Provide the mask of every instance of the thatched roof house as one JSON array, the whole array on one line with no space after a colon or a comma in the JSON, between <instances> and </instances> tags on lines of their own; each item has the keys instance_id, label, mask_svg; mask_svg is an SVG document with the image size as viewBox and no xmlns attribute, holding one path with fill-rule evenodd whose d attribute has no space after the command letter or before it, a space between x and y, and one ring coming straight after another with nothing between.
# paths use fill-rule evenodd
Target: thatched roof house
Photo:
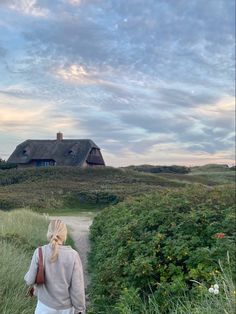
<instances>
[{"instance_id":1,"label":"thatched roof house","mask_svg":"<svg viewBox=\"0 0 236 314\"><path fill-rule=\"evenodd\" d=\"M20 144L16 148L8 160L9 163L14 163L20 166L25 167L34 166L38 167L43 166L73 166L82 167L105 166L105 165L100 149L92 140L88 139L63 139L63 133L57 133L57 139L53 140L27 140Z\"/></svg>"}]
</instances>

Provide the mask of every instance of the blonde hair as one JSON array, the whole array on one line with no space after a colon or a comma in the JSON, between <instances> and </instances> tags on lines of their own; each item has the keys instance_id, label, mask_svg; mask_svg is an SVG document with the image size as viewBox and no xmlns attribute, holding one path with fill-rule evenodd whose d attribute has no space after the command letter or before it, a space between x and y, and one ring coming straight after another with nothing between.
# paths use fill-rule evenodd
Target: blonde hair
<instances>
[{"instance_id":1,"label":"blonde hair","mask_svg":"<svg viewBox=\"0 0 236 314\"><path fill-rule=\"evenodd\" d=\"M59 245L64 244L62 243L66 241L67 233L67 229L66 224L62 221L58 219L56 220L52 220L49 225L48 228L47 234L47 238L50 243L51 244L53 249L53 253L50 259L51 262L55 262L57 260L59 253Z\"/></svg>"}]
</instances>

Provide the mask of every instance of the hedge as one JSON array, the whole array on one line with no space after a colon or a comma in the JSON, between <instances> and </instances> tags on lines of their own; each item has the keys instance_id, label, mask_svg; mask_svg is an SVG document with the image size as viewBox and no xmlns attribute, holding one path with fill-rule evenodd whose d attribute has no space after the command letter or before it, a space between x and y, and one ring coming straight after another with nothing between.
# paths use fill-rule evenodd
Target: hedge
<instances>
[{"instance_id":1,"label":"hedge","mask_svg":"<svg viewBox=\"0 0 236 314\"><path fill-rule=\"evenodd\" d=\"M125 289L138 289L141 298L145 300L150 294L154 294L163 312L168 313L166 301L169 297L178 297L180 293L196 293L194 280L210 284L219 271L218 259L225 259L227 251L231 251L231 256L235 259L235 246L233 241L235 233L235 214L234 209L235 195L233 186L223 186L212 188L201 186L192 186L192 187L180 190L165 190L119 204L104 210L96 217L91 228L91 252L89 260L92 275L91 296L94 313L112 313Z\"/></svg>"}]
</instances>

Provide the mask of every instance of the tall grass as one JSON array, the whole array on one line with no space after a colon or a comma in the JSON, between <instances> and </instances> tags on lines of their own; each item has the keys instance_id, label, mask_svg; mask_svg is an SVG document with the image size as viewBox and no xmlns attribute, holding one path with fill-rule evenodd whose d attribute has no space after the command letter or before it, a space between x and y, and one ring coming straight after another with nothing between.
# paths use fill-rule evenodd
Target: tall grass
<instances>
[{"instance_id":1,"label":"tall grass","mask_svg":"<svg viewBox=\"0 0 236 314\"><path fill-rule=\"evenodd\" d=\"M48 218L25 210L20 210L16 211L4 213L0 211L0 314L33 314L36 300L25 296L27 288L23 279L26 272L29 266L33 250L38 246L46 243L46 234L48 223Z\"/></svg>"},{"instance_id":2,"label":"tall grass","mask_svg":"<svg viewBox=\"0 0 236 314\"><path fill-rule=\"evenodd\" d=\"M0 314L10 314L14 313L19 314L33 314L35 305L35 300L25 297L26 287L24 283L23 278L28 266L29 266L30 256L27 251L21 248L9 243L5 241L0 241L1 250L0 263Z\"/></svg>"},{"instance_id":3,"label":"tall grass","mask_svg":"<svg viewBox=\"0 0 236 314\"><path fill-rule=\"evenodd\" d=\"M31 211L23 209L20 209L15 211L7 212L0 211L0 235L1 239L10 237L14 243L13 238L17 242L22 239L25 245L35 246L36 247L46 242L46 234L48 222L48 217L44 217L37 214Z\"/></svg>"},{"instance_id":4,"label":"tall grass","mask_svg":"<svg viewBox=\"0 0 236 314\"><path fill-rule=\"evenodd\" d=\"M43 216L29 210L22 209L14 211L6 212L0 211L0 314L33 314L36 302L35 298L26 297L27 286L24 282L24 276L28 269L33 252L37 247L47 243L46 234L49 221L49 217L46 215ZM70 236L68 236L66 244L74 247L74 243Z\"/></svg>"}]
</instances>

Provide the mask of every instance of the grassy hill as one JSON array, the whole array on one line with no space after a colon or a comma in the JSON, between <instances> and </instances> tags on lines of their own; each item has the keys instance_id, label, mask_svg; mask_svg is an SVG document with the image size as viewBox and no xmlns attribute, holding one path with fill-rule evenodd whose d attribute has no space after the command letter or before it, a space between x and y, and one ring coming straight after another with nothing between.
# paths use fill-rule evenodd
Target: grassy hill
<instances>
[{"instance_id":1,"label":"grassy hill","mask_svg":"<svg viewBox=\"0 0 236 314\"><path fill-rule=\"evenodd\" d=\"M55 168L41 168L0 170L0 209L6 210L14 208L29 207L43 212L52 209L91 209L117 203L129 197L137 196L165 188L176 187L183 187L190 184L199 183L205 185L214 185L228 183L233 183L235 176L235 171L225 168L220 170L215 167L206 169L203 167L195 168L188 173L184 174L178 173L152 173L140 171L137 166L135 169L129 168L114 168L110 167L93 169L82 169L70 167L57 167Z\"/></svg>"},{"instance_id":2,"label":"grassy hill","mask_svg":"<svg viewBox=\"0 0 236 314\"><path fill-rule=\"evenodd\" d=\"M163 178L177 182L194 183L198 183L211 186L221 184L229 184L235 182L235 167L228 167L228 165L222 164L206 164L208 165L190 167L190 168L182 166L155 166L151 165L129 166L122 169L128 169L144 173L152 173L157 175Z\"/></svg>"},{"instance_id":3,"label":"grassy hill","mask_svg":"<svg viewBox=\"0 0 236 314\"><path fill-rule=\"evenodd\" d=\"M90 207L88 208L103 206L116 203L129 196L133 196L143 194L164 187L179 187L184 186L184 183L174 181L151 174L140 173L130 170L117 169L108 167L95 169L82 169L70 167L64 167L60 168L18 169L4 170L0 171L0 209L9 209L19 207L28 207L40 209L61 208L67 208Z\"/></svg>"}]
</instances>

